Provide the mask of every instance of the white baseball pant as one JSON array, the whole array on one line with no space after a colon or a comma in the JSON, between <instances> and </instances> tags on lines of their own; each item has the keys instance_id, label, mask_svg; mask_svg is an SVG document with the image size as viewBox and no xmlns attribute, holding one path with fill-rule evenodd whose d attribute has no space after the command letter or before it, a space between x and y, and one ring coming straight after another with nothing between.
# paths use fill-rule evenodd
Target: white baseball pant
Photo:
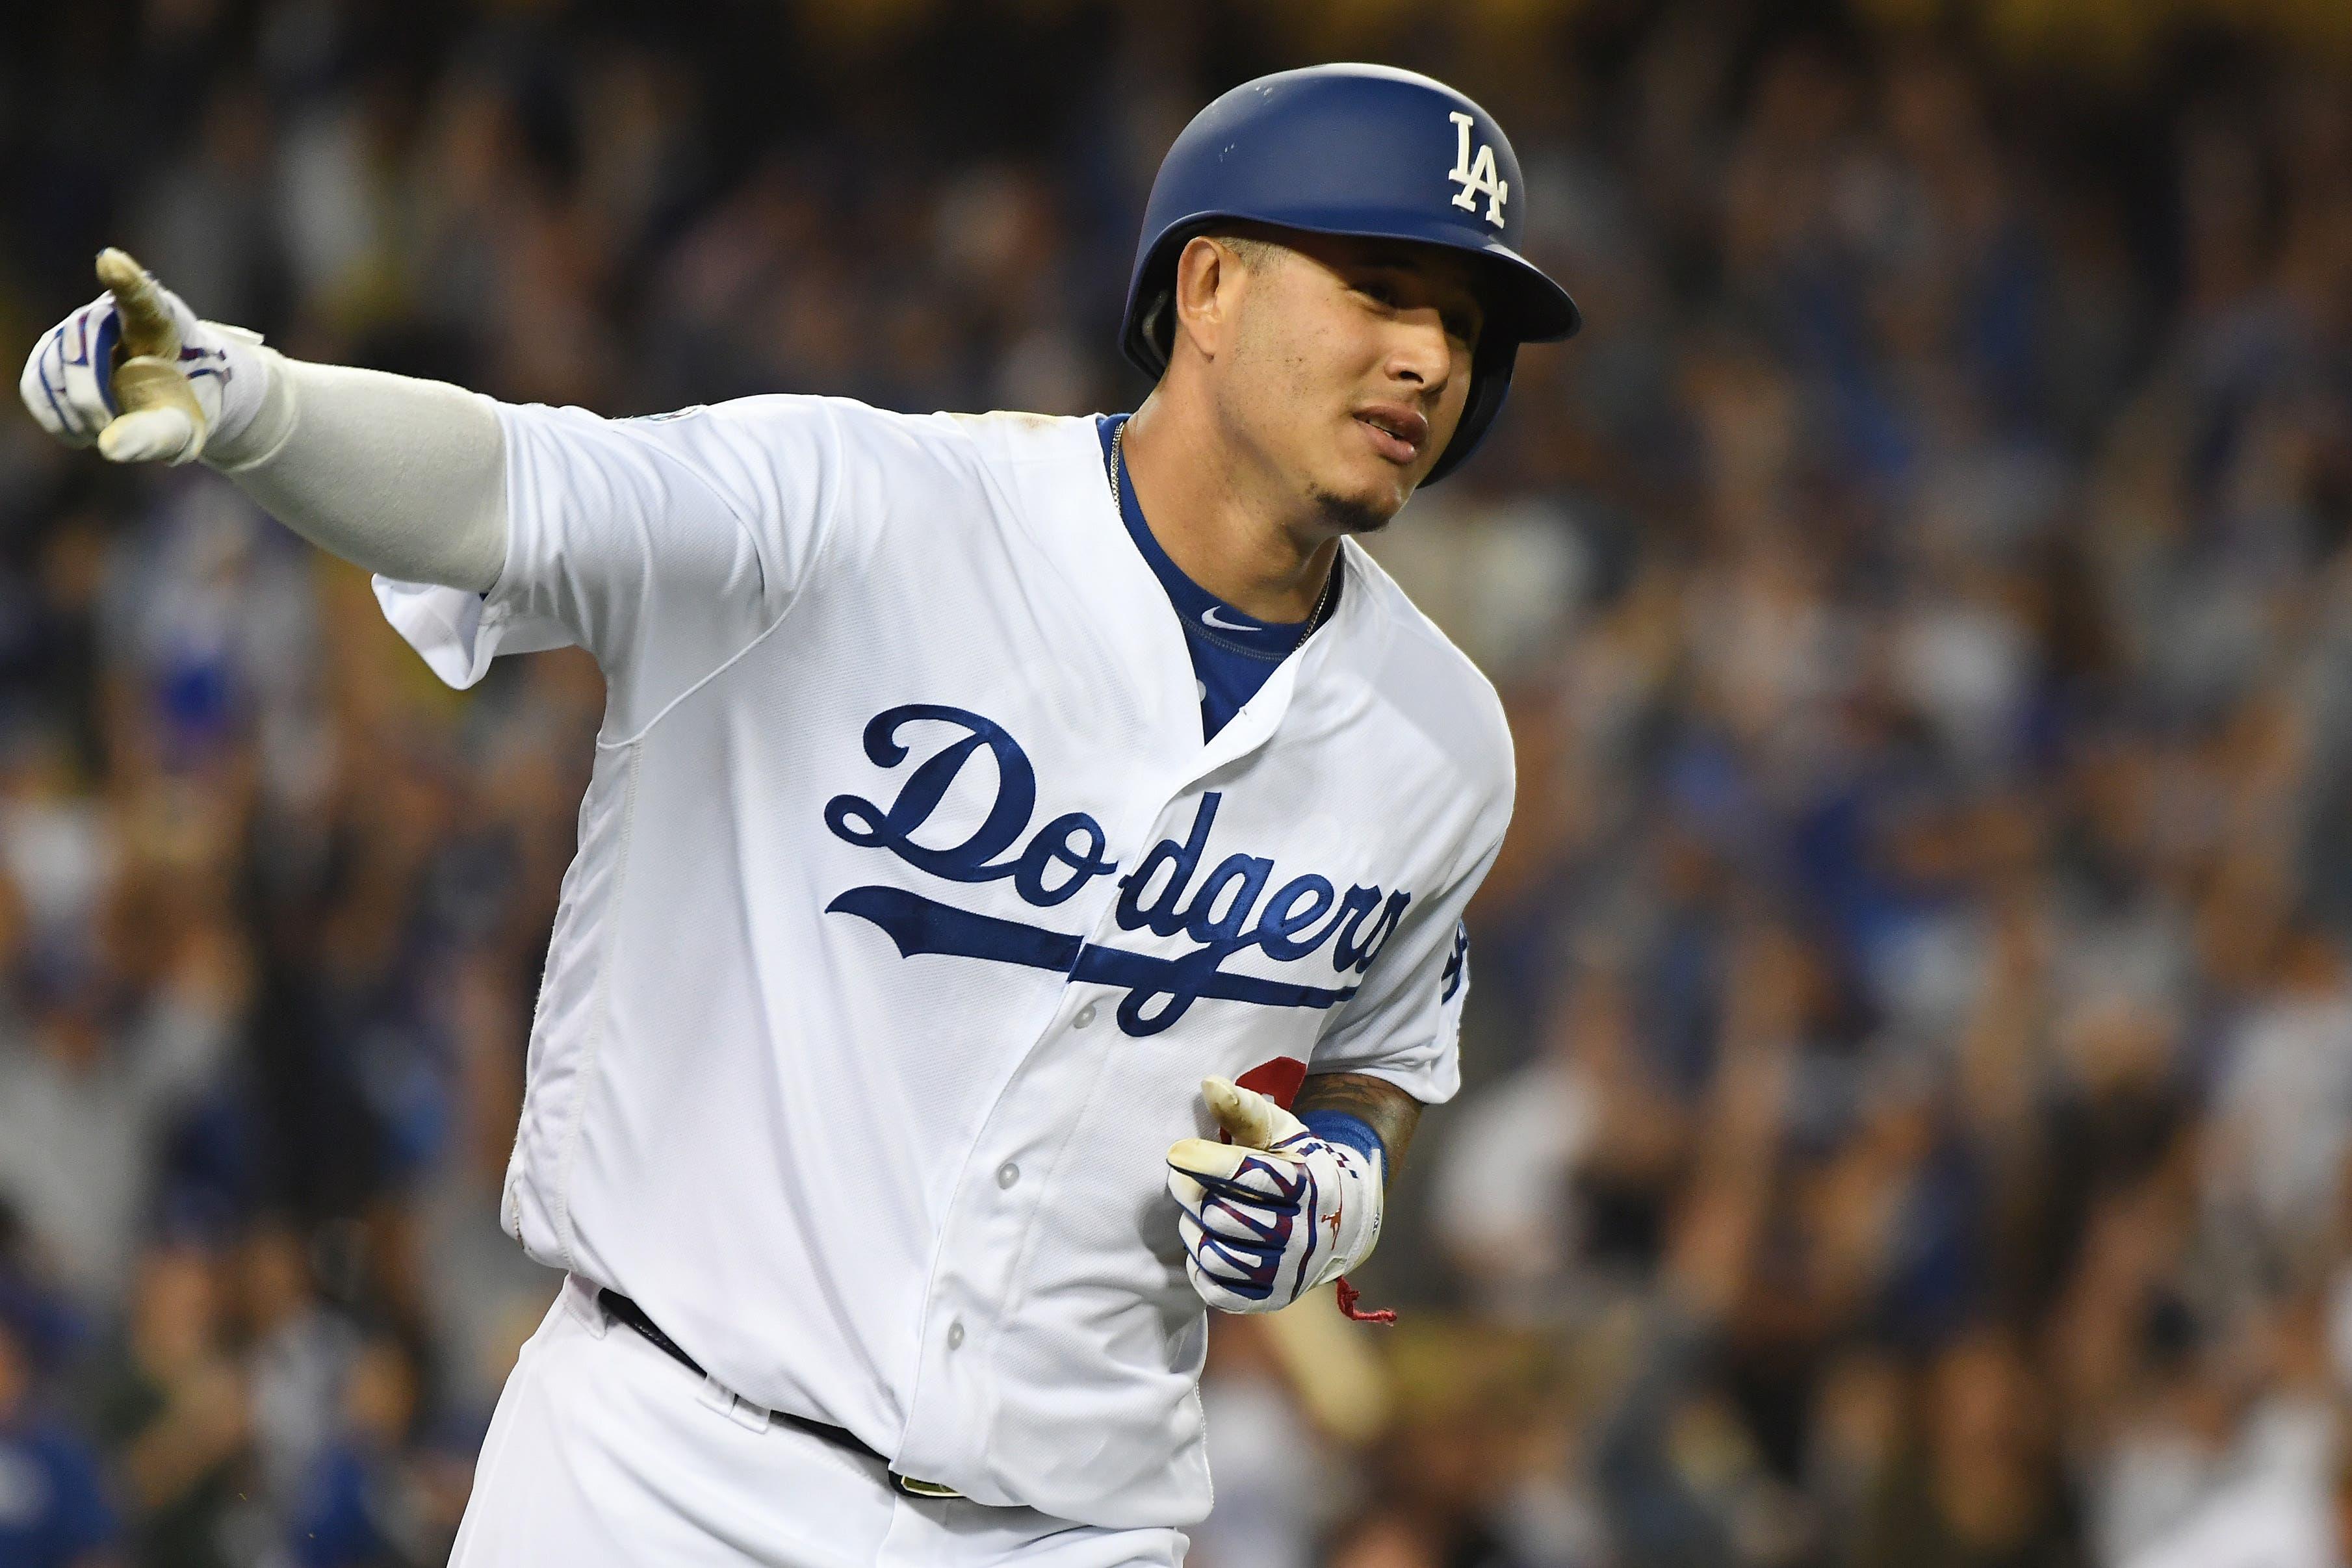
<instances>
[{"instance_id":1,"label":"white baseball pant","mask_svg":"<svg viewBox=\"0 0 2352 1568\"><path fill-rule=\"evenodd\" d=\"M478 1464L474 1488L451 1559L451 1568L509 1568L515 1564L562 1563L572 1568L1180 1568L1189 1540L1178 1529L1110 1529L1070 1523L1028 1509L908 1497L890 1484L882 1463L793 1427L746 1418L704 1381L627 1327L611 1322L586 1281L571 1276L505 1384Z\"/></svg>"}]
</instances>

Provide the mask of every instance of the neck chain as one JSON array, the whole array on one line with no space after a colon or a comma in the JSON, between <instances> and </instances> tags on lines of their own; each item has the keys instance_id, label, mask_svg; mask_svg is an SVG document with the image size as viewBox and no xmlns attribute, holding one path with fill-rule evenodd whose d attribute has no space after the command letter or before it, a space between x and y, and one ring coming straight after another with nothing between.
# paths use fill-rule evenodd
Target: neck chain
<instances>
[{"instance_id":1,"label":"neck chain","mask_svg":"<svg viewBox=\"0 0 2352 1568\"><path fill-rule=\"evenodd\" d=\"M1336 556L1313 611L1302 628L1297 641L1293 646L1293 653L1322 624L1331 606L1339 574L1339 561ZM1123 512L1120 476L1123 470L1123 444L1128 423L1123 420L1114 433L1109 465L1109 479L1114 507Z\"/></svg>"}]
</instances>

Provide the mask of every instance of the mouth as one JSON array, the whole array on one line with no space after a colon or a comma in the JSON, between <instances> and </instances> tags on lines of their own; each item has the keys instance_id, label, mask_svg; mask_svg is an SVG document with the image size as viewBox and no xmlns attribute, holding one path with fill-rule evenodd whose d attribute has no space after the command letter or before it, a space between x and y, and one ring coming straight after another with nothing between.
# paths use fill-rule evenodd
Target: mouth
<instances>
[{"instance_id":1,"label":"mouth","mask_svg":"<svg viewBox=\"0 0 2352 1568\"><path fill-rule=\"evenodd\" d=\"M1414 463L1429 437L1429 421L1417 411L1400 403L1381 402L1357 409L1353 417L1368 433L1377 454L1402 467Z\"/></svg>"}]
</instances>

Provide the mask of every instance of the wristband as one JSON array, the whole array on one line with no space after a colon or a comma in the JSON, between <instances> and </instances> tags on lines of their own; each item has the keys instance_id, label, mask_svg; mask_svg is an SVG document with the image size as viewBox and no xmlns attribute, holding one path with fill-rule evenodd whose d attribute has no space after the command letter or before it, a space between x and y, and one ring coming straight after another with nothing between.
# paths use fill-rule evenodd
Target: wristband
<instances>
[{"instance_id":1,"label":"wristband","mask_svg":"<svg viewBox=\"0 0 2352 1568\"><path fill-rule=\"evenodd\" d=\"M1315 1109L1302 1113L1298 1119L1311 1134L1328 1143L1346 1145L1364 1155L1385 1183L1386 1153L1384 1145L1372 1127L1361 1118L1350 1113L1335 1109Z\"/></svg>"}]
</instances>

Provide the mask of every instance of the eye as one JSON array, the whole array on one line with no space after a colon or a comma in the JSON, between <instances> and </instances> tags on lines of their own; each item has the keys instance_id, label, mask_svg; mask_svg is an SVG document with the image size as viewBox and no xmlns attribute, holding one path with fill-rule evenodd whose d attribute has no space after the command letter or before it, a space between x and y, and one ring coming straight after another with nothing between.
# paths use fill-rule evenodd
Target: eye
<instances>
[{"instance_id":1,"label":"eye","mask_svg":"<svg viewBox=\"0 0 2352 1568\"><path fill-rule=\"evenodd\" d=\"M1355 292L1386 308L1394 308L1398 303L1398 295L1392 285L1381 280L1365 280L1355 284Z\"/></svg>"}]
</instances>

